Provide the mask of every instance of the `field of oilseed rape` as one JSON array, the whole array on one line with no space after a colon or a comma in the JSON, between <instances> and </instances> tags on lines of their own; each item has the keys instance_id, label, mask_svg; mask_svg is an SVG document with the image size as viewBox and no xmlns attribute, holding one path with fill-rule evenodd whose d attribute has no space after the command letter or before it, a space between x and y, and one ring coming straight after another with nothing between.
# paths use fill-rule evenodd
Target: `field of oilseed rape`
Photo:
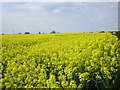
<instances>
[{"instance_id":1,"label":"field of oilseed rape","mask_svg":"<svg viewBox=\"0 0 120 90\"><path fill-rule=\"evenodd\" d=\"M2 87L5 88L78 88L85 89L89 88L98 89L103 89L107 88L111 89L115 88L116 90L120 88L120 42L116 36L108 32L104 32L106 33L70 33L48 34L30 34L8 35L2 35Z\"/></svg>"}]
</instances>

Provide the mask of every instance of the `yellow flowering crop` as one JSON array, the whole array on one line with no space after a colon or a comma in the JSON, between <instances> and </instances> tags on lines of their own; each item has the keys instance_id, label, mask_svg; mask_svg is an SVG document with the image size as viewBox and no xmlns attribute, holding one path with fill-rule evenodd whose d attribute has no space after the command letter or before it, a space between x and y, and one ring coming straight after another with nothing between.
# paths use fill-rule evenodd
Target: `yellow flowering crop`
<instances>
[{"instance_id":1,"label":"yellow flowering crop","mask_svg":"<svg viewBox=\"0 0 120 90\"><path fill-rule=\"evenodd\" d=\"M120 84L119 86L120 80L120 42L117 37L111 34L112 33L105 32L107 33L70 33L48 34L30 34L26 35L22 34L18 35L2 35L2 78L1 76L2 82L2 87L5 88L84 88L82 89L89 88L96 88L100 89L109 88L116 88L116 89L120 88Z\"/></svg>"}]
</instances>

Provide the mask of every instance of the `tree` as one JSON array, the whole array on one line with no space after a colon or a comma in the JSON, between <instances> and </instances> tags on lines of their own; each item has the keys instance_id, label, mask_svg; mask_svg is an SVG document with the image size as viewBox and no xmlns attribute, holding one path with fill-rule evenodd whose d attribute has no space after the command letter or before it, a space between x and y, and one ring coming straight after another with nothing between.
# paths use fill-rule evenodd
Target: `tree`
<instances>
[{"instance_id":1,"label":"tree","mask_svg":"<svg viewBox=\"0 0 120 90\"><path fill-rule=\"evenodd\" d=\"M53 33L57 33L54 31L50 32Z\"/></svg>"},{"instance_id":2,"label":"tree","mask_svg":"<svg viewBox=\"0 0 120 90\"><path fill-rule=\"evenodd\" d=\"M41 34L41 32L38 33Z\"/></svg>"},{"instance_id":3,"label":"tree","mask_svg":"<svg viewBox=\"0 0 120 90\"><path fill-rule=\"evenodd\" d=\"M100 33L104 33L104 31L100 31Z\"/></svg>"},{"instance_id":4,"label":"tree","mask_svg":"<svg viewBox=\"0 0 120 90\"><path fill-rule=\"evenodd\" d=\"M30 32L25 32L25 34L30 34Z\"/></svg>"}]
</instances>

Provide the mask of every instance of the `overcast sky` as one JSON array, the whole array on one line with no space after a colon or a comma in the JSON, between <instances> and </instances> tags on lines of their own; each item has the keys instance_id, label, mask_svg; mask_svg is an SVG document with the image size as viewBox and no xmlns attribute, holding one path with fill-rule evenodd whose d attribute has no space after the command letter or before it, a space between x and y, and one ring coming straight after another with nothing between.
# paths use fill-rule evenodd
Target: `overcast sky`
<instances>
[{"instance_id":1,"label":"overcast sky","mask_svg":"<svg viewBox=\"0 0 120 90\"><path fill-rule=\"evenodd\" d=\"M2 16L3 22L2 23L3 33L13 33L13 31L14 29L14 33L23 33L27 31L31 32L32 33L36 33L41 32L48 33L54 30L57 32L65 33L68 32L94 32L103 30L107 31L112 30L117 30L118 28L118 3L116 2L3 2L2 7L2 11L3 18Z\"/></svg>"}]
</instances>

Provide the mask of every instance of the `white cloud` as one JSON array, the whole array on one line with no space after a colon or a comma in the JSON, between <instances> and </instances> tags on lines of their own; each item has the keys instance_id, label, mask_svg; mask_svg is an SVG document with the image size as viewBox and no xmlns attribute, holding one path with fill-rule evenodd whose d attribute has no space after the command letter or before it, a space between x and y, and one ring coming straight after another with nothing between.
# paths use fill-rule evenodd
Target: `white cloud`
<instances>
[{"instance_id":1,"label":"white cloud","mask_svg":"<svg viewBox=\"0 0 120 90\"><path fill-rule=\"evenodd\" d=\"M113 5L108 6L111 8L114 8L116 6L112 4Z\"/></svg>"},{"instance_id":2,"label":"white cloud","mask_svg":"<svg viewBox=\"0 0 120 90\"><path fill-rule=\"evenodd\" d=\"M28 8L32 10L32 11L37 10L42 10L43 8L39 6L29 6Z\"/></svg>"},{"instance_id":3,"label":"white cloud","mask_svg":"<svg viewBox=\"0 0 120 90\"><path fill-rule=\"evenodd\" d=\"M23 12L15 12L11 13L7 12L5 12L1 15L3 15L3 19L6 20L10 20L15 19L18 18L16 19L26 17L29 15L27 13Z\"/></svg>"},{"instance_id":4,"label":"white cloud","mask_svg":"<svg viewBox=\"0 0 120 90\"><path fill-rule=\"evenodd\" d=\"M43 23L41 22L36 25L39 26L43 25Z\"/></svg>"},{"instance_id":5,"label":"white cloud","mask_svg":"<svg viewBox=\"0 0 120 90\"><path fill-rule=\"evenodd\" d=\"M62 12L58 9L55 9L54 8L53 13L59 13Z\"/></svg>"},{"instance_id":6,"label":"white cloud","mask_svg":"<svg viewBox=\"0 0 120 90\"><path fill-rule=\"evenodd\" d=\"M36 11L44 9L43 8L43 6L39 3L34 2L36 3L28 3L30 2L20 5L17 5L13 6L14 8L21 9L28 9L32 11Z\"/></svg>"}]
</instances>

